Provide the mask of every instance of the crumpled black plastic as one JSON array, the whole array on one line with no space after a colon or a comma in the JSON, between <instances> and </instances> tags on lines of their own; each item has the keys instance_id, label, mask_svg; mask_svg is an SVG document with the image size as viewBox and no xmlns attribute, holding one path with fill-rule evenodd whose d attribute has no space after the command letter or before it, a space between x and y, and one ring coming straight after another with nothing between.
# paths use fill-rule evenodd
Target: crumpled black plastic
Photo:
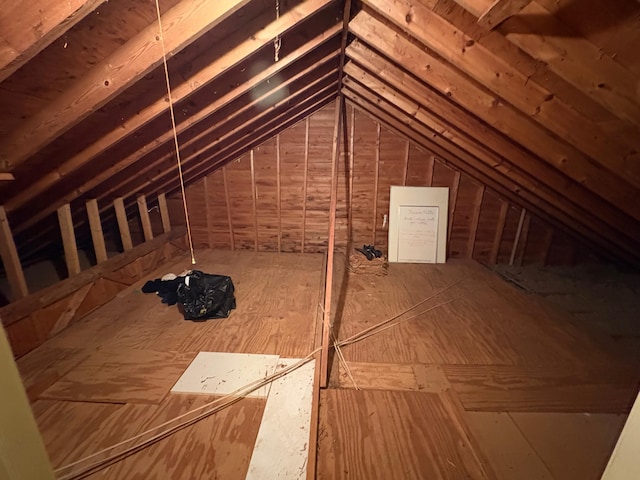
<instances>
[{"instance_id":1,"label":"crumpled black plastic","mask_svg":"<svg viewBox=\"0 0 640 480\"><path fill-rule=\"evenodd\" d=\"M228 317L232 309L236 309L233 280L228 276L204 273L194 269L178 287L177 294L179 303L182 308L184 318L188 320L199 321L210 319Z\"/></svg>"}]
</instances>

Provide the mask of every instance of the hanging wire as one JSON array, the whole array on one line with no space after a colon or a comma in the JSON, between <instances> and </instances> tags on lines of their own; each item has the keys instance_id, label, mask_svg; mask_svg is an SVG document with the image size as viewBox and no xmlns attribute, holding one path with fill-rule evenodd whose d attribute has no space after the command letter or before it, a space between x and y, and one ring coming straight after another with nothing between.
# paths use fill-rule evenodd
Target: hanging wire
<instances>
[{"instance_id":1,"label":"hanging wire","mask_svg":"<svg viewBox=\"0 0 640 480\"><path fill-rule=\"evenodd\" d=\"M172 124L175 147L180 184L188 237L192 265L196 264L188 211L185 192L184 182L177 132L173 103L172 99L169 75L163 33L160 10L159 0L155 0L161 46L162 47L163 61L165 75L171 120Z\"/></svg>"},{"instance_id":2,"label":"hanging wire","mask_svg":"<svg viewBox=\"0 0 640 480\"><path fill-rule=\"evenodd\" d=\"M281 44L281 39L279 35L276 35L275 39L274 40L274 61L278 63ZM277 19L279 19L280 15L280 9L279 0L276 0L275 4L276 18Z\"/></svg>"}]
</instances>

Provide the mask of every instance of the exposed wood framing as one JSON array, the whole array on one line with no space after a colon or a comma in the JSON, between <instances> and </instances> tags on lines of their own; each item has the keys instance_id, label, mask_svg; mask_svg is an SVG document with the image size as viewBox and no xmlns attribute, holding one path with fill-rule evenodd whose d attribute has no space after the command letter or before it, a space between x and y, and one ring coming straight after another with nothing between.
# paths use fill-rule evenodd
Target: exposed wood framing
<instances>
[{"instance_id":1,"label":"exposed wood framing","mask_svg":"<svg viewBox=\"0 0 640 480\"><path fill-rule=\"evenodd\" d=\"M66 204L58 209L58 217L65 257L66 264L69 276L78 275L81 271L75 234L72 219L70 205Z\"/></svg>"},{"instance_id":2,"label":"exposed wood framing","mask_svg":"<svg viewBox=\"0 0 640 480\"><path fill-rule=\"evenodd\" d=\"M450 244L454 221L459 188L461 175L459 171L455 171L454 177L453 186L450 193L450 199L449 212L448 227L447 240Z\"/></svg>"},{"instance_id":3,"label":"exposed wood framing","mask_svg":"<svg viewBox=\"0 0 640 480\"><path fill-rule=\"evenodd\" d=\"M520 236L520 244L519 251L516 257L515 262L516 266L522 266L527 247L528 237L530 231L531 219L531 215L527 212L522 228L522 232Z\"/></svg>"},{"instance_id":4,"label":"exposed wood framing","mask_svg":"<svg viewBox=\"0 0 640 480\"><path fill-rule=\"evenodd\" d=\"M320 384L322 388L326 388L328 384L329 352L330 335L332 326L331 321L332 307L331 309L334 257L335 235L335 223L337 199L338 169L338 161L340 149L340 124L342 120L341 109L344 103L342 98L338 97L335 102L335 110L331 175L331 193L329 213L328 243L327 250L327 269L325 286L321 357L320 358L320 369L321 373Z\"/></svg>"},{"instance_id":5,"label":"exposed wood framing","mask_svg":"<svg viewBox=\"0 0 640 480\"><path fill-rule=\"evenodd\" d=\"M501 204L498 219L489 259L489 263L493 265L497 263L498 256L506 221L507 213L509 208L509 204L507 201L501 200Z\"/></svg>"},{"instance_id":6,"label":"exposed wood framing","mask_svg":"<svg viewBox=\"0 0 640 480\"><path fill-rule=\"evenodd\" d=\"M0 151L0 161L6 161L13 168L106 103L152 70L162 62L163 54L157 23L152 23L111 55L98 64L50 104L17 128L4 143ZM167 52L178 52L248 3L251 0L231 0L227 2L211 2L207 0L190 0L181 2L163 15L163 27L162 38Z\"/></svg>"},{"instance_id":7,"label":"exposed wood framing","mask_svg":"<svg viewBox=\"0 0 640 480\"><path fill-rule=\"evenodd\" d=\"M0 43L0 83L16 71L102 4L106 0L70 0L62 3L27 1L14 1L5 3L0 14L0 23L3 27L3 37Z\"/></svg>"},{"instance_id":8,"label":"exposed wood framing","mask_svg":"<svg viewBox=\"0 0 640 480\"><path fill-rule=\"evenodd\" d=\"M308 177L309 149L309 139L310 117L305 118L305 138L304 161L304 172L303 195L302 218L301 250L303 254L305 250L306 222L307 189Z\"/></svg>"},{"instance_id":9,"label":"exposed wood framing","mask_svg":"<svg viewBox=\"0 0 640 480\"><path fill-rule=\"evenodd\" d=\"M351 108L351 116L349 124L349 147L348 182L349 192L347 210L348 208L348 242L353 242L353 221L352 217L353 213L352 210L354 181L355 145L355 123L356 121L355 108Z\"/></svg>"},{"instance_id":10,"label":"exposed wood framing","mask_svg":"<svg viewBox=\"0 0 640 480\"><path fill-rule=\"evenodd\" d=\"M163 230L163 233L168 233L171 229L171 225L167 203L165 193L160 193L158 196L158 204L161 217L162 226Z\"/></svg>"},{"instance_id":11,"label":"exposed wood framing","mask_svg":"<svg viewBox=\"0 0 640 480\"><path fill-rule=\"evenodd\" d=\"M474 205L473 215L471 219L471 223L469 235L467 242L467 250L469 258L473 258L473 256L475 245L481 209L485 190L485 186L483 185L478 189L477 196L475 200Z\"/></svg>"},{"instance_id":12,"label":"exposed wood framing","mask_svg":"<svg viewBox=\"0 0 640 480\"><path fill-rule=\"evenodd\" d=\"M144 240L149 241L153 239L153 234L146 199L145 195L138 195L136 199L141 222L143 231Z\"/></svg>"},{"instance_id":13,"label":"exposed wood framing","mask_svg":"<svg viewBox=\"0 0 640 480\"><path fill-rule=\"evenodd\" d=\"M372 245L376 244L377 216L378 192L379 175L380 153L380 146L381 126L379 121L376 126L375 158L374 169L373 201L373 211L372 234Z\"/></svg>"},{"instance_id":14,"label":"exposed wood framing","mask_svg":"<svg viewBox=\"0 0 640 480\"><path fill-rule=\"evenodd\" d=\"M523 208L520 215L517 228L515 237L509 261L510 266L514 265L514 261L515 261L523 228L524 221L527 214L527 211Z\"/></svg>"},{"instance_id":15,"label":"exposed wood framing","mask_svg":"<svg viewBox=\"0 0 640 480\"><path fill-rule=\"evenodd\" d=\"M125 251L132 249L133 245L126 212L124 205L123 197L119 197L114 200L113 205L114 207L118 225L122 244Z\"/></svg>"},{"instance_id":16,"label":"exposed wood framing","mask_svg":"<svg viewBox=\"0 0 640 480\"><path fill-rule=\"evenodd\" d=\"M93 145L68 160L51 173L45 175L34 182L29 191L18 194L11 199L8 208L17 208L44 191L73 170L87 163L97 155L132 132L140 128L166 111L167 107L165 100L160 100L126 122L123 127L115 129ZM258 85L309 53L313 49L322 45L339 32L339 27L336 26L306 43L301 47L219 98L184 122L177 125L177 133L179 134L193 127L236 99L249 92ZM194 88L207 83L221 75L239 61L234 55L247 57L264 45L265 39L256 44L256 40L252 39L247 45L242 44L194 76L191 82L184 83L172 90L173 101L177 102L195 92ZM89 191L143 158L157 148L173 139L173 130L167 130L113 166L106 169L93 178L89 179L77 189L77 193L84 193ZM280 30L267 27L266 36L282 33L281 29L290 28L299 17L283 15L279 24ZM51 212L45 209L26 225L33 224ZM326 4L327 0L317 3L316 9ZM62 200L71 201L74 197L66 196ZM317 11L313 9L307 16Z\"/></svg>"},{"instance_id":17,"label":"exposed wood framing","mask_svg":"<svg viewBox=\"0 0 640 480\"><path fill-rule=\"evenodd\" d=\"M224 165L222 169L223 180L225 197L225 201L227 217L229 232L229 238L231 250L235 252L235 243L233 227L230 198L228 184L226 168Z\"/></svg>"},{"instance_id":18,"label":"exposed wood framing","mask_svg":"<svg viewBox=\"0 0 640 480\"><path fill-rule=\"evenodd\" d=\"M411 144L409 140L407 138L405 148L404 157L403 178L402 186L406 186L408 173L409 161L410 148Z\"/></svg>"},{"instance_id":19,"label":"exposed wood framing","mask_svg":"<svg viewBox=\"0 0 640 480\"><path fill-rule=\"evenodd\" d=\"M97 263L101 263L107 260L107 255L101 221L97 202L94 198L86 202L86 206L94 249Z\"/></svg>"},{"instance_id":20,"label":"exposed wood framing","mask_svg":"<svg viewBox=\"0 0 640 480\"><path fill-rule=\"evenodd\" d=\"M19 257L4 207L0 205L0 252L3 265L7 275L13 298L16 299L27 296L29 293Z\"/></svg>"},{"instance_id":21,"label":"exposed wood framing","mask_svg":"<svg viewBox=\"0 0 640 480\"><path fill-rule=\"evenodd\" d=\"M518 13L528 5L533 0L495 0L495 2L482 14L478 20L478 24L484 27L491 29L495 27L508 18Z\"/></svg>"},{"instance_id":22,"label":"exposed wood framing","mask_svg":"<svg viewBox=\"0 0 640 480\"><path fill-rule=\"evenodd\" d=\"M251 183L252 195L253 227L254 225L254 249L257 253L258 249L258 231L257 208L256 204L257 202L257 189L255 176L254 155L254 150L251 148L250 155Z\"/></svg>"},{"instance_id":23,"label":"exposed wood framing","mask_svg":"<svg viewBox=\"0 0 640 480\"><path fill-rule=\"evenodd\" d=\"M429 166L427 170L427 176L425 182L427 186L431 187L433 184L433 179L436 160L436 159L433 155L429 155Z\"/></svg>"},{"instance_id":24,"label":"exposed wood framing","mask_svg":"<svg viewBox=\"0 0 640 480\"><path fill-rule=\"evenodd\" d=\"M8 172L0 172L0 181L10 181L15 179L14 175L12 173Z\"/></svg>"},{"instance_id":25,"label":"exposed wood framing","mask_svg":"<svg viewBox=\"0 0 640 480\"><path fill-rule=\"evenodd\" d=\"M276 204L277 212L277 222L278 238L277 242L278 248L278 252L281 252L282 248L282 232L281 209L281 169L280 146L280 136L278 133L276 136L276 189L277 191L276 196L277 206Z\"/></svg>"}]
</instances>

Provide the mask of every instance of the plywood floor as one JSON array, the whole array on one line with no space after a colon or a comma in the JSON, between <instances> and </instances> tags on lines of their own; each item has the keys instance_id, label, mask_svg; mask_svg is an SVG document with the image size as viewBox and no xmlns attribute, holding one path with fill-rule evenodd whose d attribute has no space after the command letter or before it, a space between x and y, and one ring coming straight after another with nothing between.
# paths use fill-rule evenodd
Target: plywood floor
<instances>
[{"instance_id":1,"label":"plywood floor","mask_svg":"<svg viewBox=\"0 0 640 480\"><path fill-rule=\"evenodd\" d=\"M170 389L199 351L275 354L285 357L303 357L313 350L323 255L197 251L198 269L232 276L236 290L237 307L228 318L196 323L184 320L175 306L163 305L157 295L140 293L142 282L124 291L113 301L19 360L18 365L54 468L61 467L162 423L210 401L215 397L169 393ZM94 474L92 478L196 479L201 478L241 479L245 477L266 403L265 399L244 399L228 408ZM168 272L179 273L190 267L190 257L184 256L149 276L154 279Z\"/></svg>"},{"instance_id":2,"label":"plywood floor","mask_svg":"<svg viewBox=\"0 0 640 480\"><path fill-rule=\"evenodd\" d=\"M419 315L377 335L342 349L358 389L344 369L334 358L329 388L321 392L316 474L322 479L534 479L598 479L637 392L639 372L617 357L615 345L578 329L562 314L518 290L474 261L451 261L444 265L391 265L386 276L347 274L343 256L338 255L334 273L335 328L338 338L346 338L437 294L414 312ZM243 352L303 357L314 348L323 256L317 255L206 251L198 253L199 270L230 275L235 282L238 307L229 318L198 323L184 321L175 307L166 307L156 296L140 294L138 284L121 293L118 298L19 360L19 366L53 465L65 465L207 402L211 397L170 394L170 388L199 351ZM264 399L247 399L93 475L97 478L143 478L147 479L244 478L264 409ZM158 271L156 276L191 268L186 255Z\"/></svg>"},{"instance_id":3,"label":"plywood floor","mask_svg":"<svg viewBox=\"0 0 640 480\"><path fill-rule=\"evenodd\" d=\"M336 264L335 323L338 339L346 338L405 310L433 294L439 294L401 319L416 316L365 340L342 349L351 373L334 357L329 389L321 393L318 462L318 478L329 479L409 478L458 479L599 479L638 390L639 371L619 358L614 343L577 328L566 315L557 312L535 297L527 296L478 263L452 260L445 265L390 265L386 277L348 273L341 258ZM428 309L455 298L451 303Z\"/></svg>"}]
</instances>

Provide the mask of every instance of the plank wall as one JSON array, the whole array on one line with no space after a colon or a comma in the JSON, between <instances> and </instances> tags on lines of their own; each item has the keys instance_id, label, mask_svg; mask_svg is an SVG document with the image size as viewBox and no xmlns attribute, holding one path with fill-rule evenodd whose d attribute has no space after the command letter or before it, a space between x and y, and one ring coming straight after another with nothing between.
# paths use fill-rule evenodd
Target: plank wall
<instances>
[{"instance_id":1,"label":"plank wall","mask_svg":"<svg viewBox=\"0 0 640 480\"><path fill-rule=\"evenodd\" d=\"M372 244L386 251L388 237L389 187L393 185L450 187L450 197L448 257L453 258L472 258L485 263L544 264L569 264L598 261L597 253L588 250L571 236L508 201L467 174L457 170L435 155L379 123L362 111L347 104L339 159L338 200L336 218L336 246ZM323 252L327 245L334 108L331 104L187 188L186 196L195 247L203 247L288 252ZM170 202L172 218L184 218L180 196L174 195Z\"/></svg>"}]
</instances>

